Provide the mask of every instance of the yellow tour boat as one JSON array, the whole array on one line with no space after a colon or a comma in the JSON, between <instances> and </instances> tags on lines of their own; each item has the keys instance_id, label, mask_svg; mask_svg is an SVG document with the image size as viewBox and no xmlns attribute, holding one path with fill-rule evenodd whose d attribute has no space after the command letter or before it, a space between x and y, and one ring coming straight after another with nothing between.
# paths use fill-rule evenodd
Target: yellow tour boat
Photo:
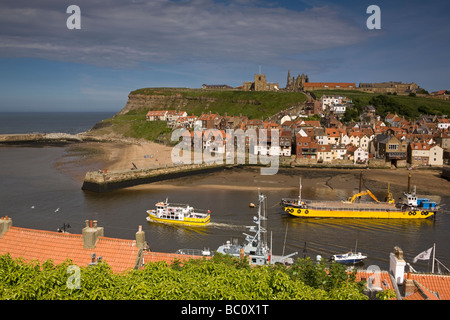
<instances>
[{"instance_id":1,"label":"yellow tour boat","mask_svg":"<svg viewBox=\"0 0 450 320\"><path fill-rule=\"evenodd\" d=\"M168 200L159 202L155 205L156 209L147 210L148 217L147 218L148 221L153 221L165 223L178 224L193 226L203 226L207 225L210 221L210 211L202 212L186 204L174 204L168 203Z\"/></svg>"}]
</instances>

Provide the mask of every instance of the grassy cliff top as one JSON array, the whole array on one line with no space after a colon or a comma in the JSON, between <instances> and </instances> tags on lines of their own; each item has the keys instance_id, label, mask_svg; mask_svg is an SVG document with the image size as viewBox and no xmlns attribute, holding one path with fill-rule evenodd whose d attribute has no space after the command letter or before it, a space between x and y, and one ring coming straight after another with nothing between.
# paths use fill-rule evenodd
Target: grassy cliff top
<instances>
[{"instance_id":1,"label":"grassy cliff top","mask_svg":"<svg viewBox=\"0 0 450 320\"><path fill-rule=\"evenodd\" d=\"M137 95L161 96L174 97L186 100L183 110L189 114L193 114L199 116L210 111L222 115L226 113L229 115L242 115L252 119L265 119L285 109L303 104L306 100L306 95L300 92L261 92L232 90L187 89L179 88L144 88L131 91L130 96Z\"/></svg>"},{"instance_id":2,"label":"grassy cliff top","mask_svg":"<svg viewBox=\"0 0 450 320\"><path fill-rule=\"evenodd\" d=\"M223 115L228 114L237 116L241 114L251 119L266 119L287 108L303 105L307 98L305 94L300 92L263 92L232 90L220 90L177 88L143 88L135 90L130 93L130 99L133 95L164 96L168 99L158 100L158 108L165 109L179 109L198 116L209 112ZM322 95L342 95L352 99L355 106L353 110L355 119L357 119L364 106L371 104L375 106L378 114L396 113L411 119L417 118L421 114L450 115L450 101L444 101L431 98L418 96L414 97L402 95L383 95L376 93L366 93L358 91L327 90L312 92L319 100ZM112 134L135 138L142 138L153 141L168 142L171 130L163 121L147 122L145 116L149 109L138 99L142 105L138 108L105 120L98 124L92 132L99 135L105 135ZM180 99L184 101L180 108Z\"/></svg>"}]
</instances>

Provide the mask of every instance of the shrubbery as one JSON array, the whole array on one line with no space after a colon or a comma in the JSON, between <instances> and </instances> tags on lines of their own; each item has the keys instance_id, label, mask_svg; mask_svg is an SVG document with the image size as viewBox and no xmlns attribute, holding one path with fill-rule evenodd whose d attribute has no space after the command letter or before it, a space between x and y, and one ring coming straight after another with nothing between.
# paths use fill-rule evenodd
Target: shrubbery
<instances>
[{"instance_id":1,"label":"shrubbery","mask_svg":"<svg viewBox=\"0 0 450 320\"><path fill-rule=\"evenodd\" d=\"M27 299L44 300L94 300L98 299L117 300L217 300L221 299L230 300L280 300L299 299L304 300L355 299L368 299L363 293L364 284L355 281L355 274L347 272L343 265L333 264L328 268L324 263L316 264L309 259L297 260L295 264L289 267L281 266L268 266L250 267L247 262L226 256L217 255L210 259L194 259L181 262L176 260L171 264L160 262L147 264L142 270L131 270L122 274L114 274L106 262L101 262L95 266L80 267L80 289L70 289L67 284L73 274L67 271L71 261L55 265L50 260L42 264L36 262L26 263L20 259L13 259L7 254L0 257L0 299L23 300Z\"/></svg>"}]
</instances>

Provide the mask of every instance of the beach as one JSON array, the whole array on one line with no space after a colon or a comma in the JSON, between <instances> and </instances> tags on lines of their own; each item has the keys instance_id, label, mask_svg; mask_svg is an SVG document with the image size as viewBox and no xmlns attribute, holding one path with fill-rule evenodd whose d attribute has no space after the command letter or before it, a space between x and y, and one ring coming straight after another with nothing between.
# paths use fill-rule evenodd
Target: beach
<instances>
[{"instance_id":1,"label":"beach","mask_svg":"<svg viewBox=\"0 0 450 320\"><path fill-rule=\"evenodd\" d=\"M302 178L302 185L311 187L335 189L344 188L358 190L361 172L363 179L363 189L378 190L387 190L388 186L395 192L406 191L408 180L408 174L412 174L411 187L417 185L418 193L447 196L450 189L450 181L441 178L441 169L422 169L410 170L406 168L390 169L357 169L317 168L298 167L292 168L280 167L276 175L260 175L260 167L252 167L245 166L231 169L226 169L213 173L207 173L189 177L189 179L182 178L131 187L128 189L139 190L167 187L176 188L194 188L243 189L258 188L262 190L291 189L299 189L299 179ZM148 141L134 140L123 140L125 141L102 142L85 142L75 143L67 146L65 155L56 161L55 166L82 183L87 171L107 170L126 170L134 167L141 168L155 168L173 165L171 158L172 147Z\"/></svg>"}]
</instances>

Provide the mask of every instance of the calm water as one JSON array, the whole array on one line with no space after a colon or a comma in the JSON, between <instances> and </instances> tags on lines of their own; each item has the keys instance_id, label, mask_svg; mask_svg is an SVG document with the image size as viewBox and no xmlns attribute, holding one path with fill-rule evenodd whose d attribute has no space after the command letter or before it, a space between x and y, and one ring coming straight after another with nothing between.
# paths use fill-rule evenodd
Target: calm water
<instances>
[{"instance_id":1,"label":"calm water","mask_svg":"<svg viewBox=\"0 0 450 320\"><path fill-rule=\"evenodd\" d=\"M0 134L29 133L43 133L60 132L72 134L75 134L86 131L94 126L99 121L112 117L116 113L110 112L0 112Z\"/></svg>"},{"instance_id":2,"label":"calm water","mask_svg":"<svg viewBox=\"0 0 450 320\"><path fill-rule=\"evenodd\" d=\"M81 183L52 167L65 153L65 147L10 147L0 146L0 215L12 217L14 226L54 231L65 224L70 224L69 232L80 233L86 219L96 219L105 229L105 236L129 239L134 239L138 226L142 225L152 251L173 252L181 248L209 248L213 250L232 237L243 239L242 232L247 232L245 226L252 225L252 218L257 212L249 207L250 202L257 202L257 187L248 190L163 188L148 190L123 190L102 194L81 191ZM281 197L296 197L298 192L294 191L276 191L264 193L268 199L268 239L272 237L274 254L298 252L301 258L306 244L306 255L314 259L317 254L327 259L332 254L345 252L354 249L357 240L359 250L369 255L364 266L377 265L386 271L389 267L389 254L395 245L404 249L406 261L411 263L414 256L436 244L438 260L450 267L450 249L448 245L450 238L450 214L440 214L435 220L413 221L388 220L328 219L300 219L283 214L278 204ZM189 203L196 207L212 210L212 224L203 228L191 228L146 222L146 210L167 197L174 202ZM304 184L302 193L304 198L344 199L352 195L354 190L344 188L335 190L313 188ZM431 267L426 261L412 265L418 270L429 271ZM181 179L178 185L189 184L190 179L202 180L205 175ZM449 207L450 195L439 200Z\"/></svg>"}]
</instances>

